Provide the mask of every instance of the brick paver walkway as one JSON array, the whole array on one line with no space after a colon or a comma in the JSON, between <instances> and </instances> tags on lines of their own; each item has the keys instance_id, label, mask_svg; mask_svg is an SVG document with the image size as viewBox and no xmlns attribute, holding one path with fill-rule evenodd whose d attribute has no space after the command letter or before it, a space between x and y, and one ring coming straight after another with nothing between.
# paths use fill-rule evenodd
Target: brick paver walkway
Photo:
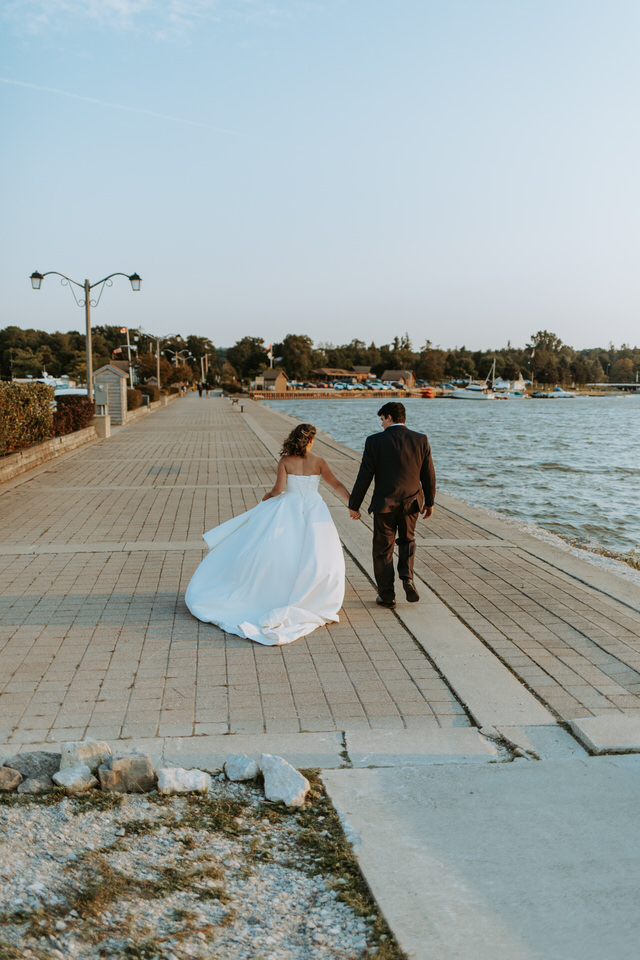
<instances>
[{"instance_id":1,"label":"brick paver walkway","mask_svg":"<svg viewBox=\"0 0 640 960\"><path fill-rule=\"evenodd\" d=\"M347 554L347 591L341 623L322 628L291 646L266 649L194 620L184 606L184 590L204 552L201 532L256 504L273 482L278 445L290 427L291 418L257 403L246 404L244 414L227 400L190 395L68 456L0 487L3 542L0 551L0 744L39 744L90 736L111 739L328 731L418 731L471 725L464 707L398 616L376 608L367 554ZM604 585L567 570L569 562L518 531L443 496L431 521L421 524L416 574L561 721L606 713L640 713L640 614L637 604L609 578ZM328 438L319 438L318 449L348 486L357 472L358 455ZM346 544L357 526L326 488L324 492Z\"/></svg>"},{"instance_id":2,"label":"brick paver walkway","mask_svg":"<svg viewBox=\"0 0 640 960\"><path fill-rule=\"evenodd\" d=\"M188 581L204 553L203 531L256 504L275 479L275 459L234 406L219 398L199 398L194 394L117 431L113 436L8 484L0 490L0 508L5 535L1 551L0 743L34 744L94 736L107 739L169 737L227 733L286 733L364 729L406 730L470 724L465 711L408 632L394 617L378 623L369 579L347 555L347 591L341 622L321 629L288 647L267 648L227 635L215 626L199 623L187 611L183 598Z\"/></svg>"}]
</instances>

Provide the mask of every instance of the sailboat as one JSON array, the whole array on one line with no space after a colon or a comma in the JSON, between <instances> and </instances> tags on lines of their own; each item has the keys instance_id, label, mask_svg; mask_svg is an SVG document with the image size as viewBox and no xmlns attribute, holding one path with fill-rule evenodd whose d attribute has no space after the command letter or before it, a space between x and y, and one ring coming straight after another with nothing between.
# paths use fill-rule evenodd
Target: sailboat
<instances>
[{"instance_id":1,"label":"sailboat","mask_svg":"<svg viewBox=\"0 0 640 960\"><path fill-rule=\"evenodd\" d=\"M454 399L475 400L494 400L496 396L492 388L495 377L496 360L494 359L491 369L485 381L469 381L466 386L462 388L454 389L448 396Z\"/></svg>"}]
</instances>

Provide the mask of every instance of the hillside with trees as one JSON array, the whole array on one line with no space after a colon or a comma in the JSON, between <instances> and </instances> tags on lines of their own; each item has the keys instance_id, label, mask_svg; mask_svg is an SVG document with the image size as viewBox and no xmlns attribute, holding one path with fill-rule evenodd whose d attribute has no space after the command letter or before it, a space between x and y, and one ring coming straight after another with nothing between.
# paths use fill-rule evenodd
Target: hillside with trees
<instances>
[{"instance_id":1,"label":"hillside with trees","mask_svg":"<svg viewBox=\"0 0 640 960\"><path fill-rule=\"evenodd\" d=\"M497 350L472 351L464 347L444 348L427 339L419 350L414 348L408 335L395 336L390 343L378 345L355 339L346 344L316 343L305 334L289 334L280 342L272 345L275 366L283 368L291 379L308 380L315 369L326 367L349 369L355 366L369 367L379 377L386 369L411 369L417 378L433 383L456 379L485 379L496 360L496 375L515 380L519 375L543 385L582 386L591 383L632 383L640 373L640 348L624 344L618 348L613 345L577 350L565 344L553 333L543 330L532 335L527 344L517 347L510 343ZM269 366L269 345L260 337L244 336L228 347L215 347L209 338L189 335L170 338L161 342L161 377L164 384L201 379L203 370L209 380L250 380ZM50 334L40 331L10 326L0 330L0 375L2 379L40 377L44 371L55 378L67 374L73 379L83 380L85 372L85 335L75 331ZM127 359L126 335L117 326L95 326L92 332L94 370L114 359ZM156 374L155 341L141 332L130 330L132 361L142 380Z\"/></svg>"}]
</instances>

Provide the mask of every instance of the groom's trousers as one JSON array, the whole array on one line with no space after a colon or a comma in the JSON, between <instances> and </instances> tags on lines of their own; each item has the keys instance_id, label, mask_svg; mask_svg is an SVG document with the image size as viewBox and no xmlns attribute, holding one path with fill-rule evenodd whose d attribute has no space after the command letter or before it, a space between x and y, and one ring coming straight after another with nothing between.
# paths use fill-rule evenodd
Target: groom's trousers
<instances>
[{"instance_id":1,"label":"groom's trousers","mask_svg":"<svg viewBox=\"0 0 640 960\"><path fill-rule=\"evenodd\" d=\"M412 580L415 554L415 529L419 511L416 503L416 512L407 512L403 504L389 512L373 514L373 562L374 574L379 594L382 600L389 602L395 598L394 579L394 545L398 545L398 575L401 580L407 579Z\"/></svg>"}]
</instances>

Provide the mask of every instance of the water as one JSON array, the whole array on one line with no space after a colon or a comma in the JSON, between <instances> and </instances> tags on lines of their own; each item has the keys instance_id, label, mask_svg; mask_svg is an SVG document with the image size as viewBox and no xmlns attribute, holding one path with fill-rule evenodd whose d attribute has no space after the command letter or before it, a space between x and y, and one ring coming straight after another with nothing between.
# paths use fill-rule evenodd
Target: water
<instances>
[{"instance_id":1,"label":"water","mask_svg":"<svg viewBox=\"0 0 640 960\"><path fill-rule=\"evenodd\" d=\"M553 533L582 548L625 554L640 546L640 395L621 398L584 398L553 400L516 400L484 402L406 399L407 425L429 435L440 490L472 505L482 507ZM296 400L273 402L273 406L315 426L361 453L366 436L380 428L376 412L385 400Z\"/></svg>"}]
</instances>

